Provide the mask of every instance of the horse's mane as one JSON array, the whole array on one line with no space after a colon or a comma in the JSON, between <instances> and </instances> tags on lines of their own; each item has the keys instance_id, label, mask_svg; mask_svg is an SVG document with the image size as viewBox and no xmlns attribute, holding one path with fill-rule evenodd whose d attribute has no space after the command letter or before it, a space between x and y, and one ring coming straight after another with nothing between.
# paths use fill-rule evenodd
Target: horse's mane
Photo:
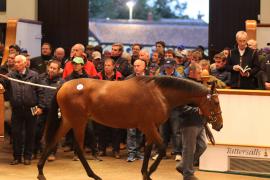
<instances>
[{"instance_id":1,"label":"horse's mane","mask_svg":"<svg viewBox=\"0 0 270 180\"><path fill-rule=\"evenodd\" d=\"M191 93L195 95L206 94L209 92L207 88L201 84L191 80L182 78L178 78L169 76L155 76L151 77L147 76L138 76L140 77L136 77L136 80L143 83L147 84L151 82L154 82L158 87L163 88L169 88L180 89L187 92Z\"/></svg>"}]
</instances>

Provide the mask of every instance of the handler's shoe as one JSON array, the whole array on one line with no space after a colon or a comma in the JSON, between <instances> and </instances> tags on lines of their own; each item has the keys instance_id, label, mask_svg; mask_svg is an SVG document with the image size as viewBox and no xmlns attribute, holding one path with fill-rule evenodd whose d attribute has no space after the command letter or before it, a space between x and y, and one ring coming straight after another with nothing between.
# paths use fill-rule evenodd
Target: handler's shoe
<instances>
[{"instance_id":1,"label":"handler's shoe","mask_svg":"<svg viewBox=\"0 0 270 180\"><path fill-rule=\"evenodd\" d=\"M175 157L175 161L181 161L182 158L181 155L177 154Z\"/></svg>"},{"instance_id":2,"label":"handler's shoe","mask_svg":"<svg viewBox=\"0 0 270 180\"><path fill-rule=\"evenodd\" d=\"M50 162L55 161L56 158L55 155L51 154L48 158L49 163Z\"/></svg>"}]
</instances>

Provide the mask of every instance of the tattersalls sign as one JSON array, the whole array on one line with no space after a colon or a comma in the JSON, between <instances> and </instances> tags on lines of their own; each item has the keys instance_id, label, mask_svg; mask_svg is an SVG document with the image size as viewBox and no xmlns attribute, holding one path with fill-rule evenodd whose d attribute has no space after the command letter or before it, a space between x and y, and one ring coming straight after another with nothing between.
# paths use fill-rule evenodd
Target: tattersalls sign
<instances>
[{"instance_id":1,"label":"tattersalls sign","mask_svg":"<svg viewBox=\"0 0 270 180\"><path fill-rule=\"evenodd\" d=\"M270 159L270 150L267 148L248 147L228 147L227 150L227 155L230 156L246 157L259 158L266 158Z\"/></svg>"}]
</instances>

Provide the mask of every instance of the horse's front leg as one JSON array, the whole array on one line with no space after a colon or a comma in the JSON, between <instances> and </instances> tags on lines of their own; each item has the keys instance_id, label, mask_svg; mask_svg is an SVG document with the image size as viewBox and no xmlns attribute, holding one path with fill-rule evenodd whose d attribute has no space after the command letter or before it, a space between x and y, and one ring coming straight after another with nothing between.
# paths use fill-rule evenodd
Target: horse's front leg
<instances>
[{"instance_id":1,"label":"horse's front leg","mask_svg":"<svg viewBox=\"0 0 270 180\"><path fill-rule=\"evenodd\" d=\"M55 140L54 142L48 145L46 145L46 146L39 161L38 162L37 166L38 168L38 173L39 171L38 177L37 175L38 180L46 180L45 175L44 177L43 169L46 161L49 155L51 154L57 143Z\"/></svg>"},{"instance_id":2,"label":"horse's front leg","mask_svg":"<svg viewBox=\"0 0 270 180\"><path fill-rule=\"evenodd\" d=\"M152 149L153 145L152 142L151 144L147 144L145 148L144 157L143 163L141 171L143 178L143 180L151 180L150 176L148 174L148 165L151 154Z\"/></svg>"},{"instance_id":3,"label":"horse's front leg","mask_svg":"<svg viewBox=\"0 0 270 180\"><path fill-rule=\"evenodd\" d=\"M61 124L59 128L55 133L55 136L51 142L47 142L44 152L43 152L41 157L37 165L39 174L37 178L40 180L46 180L46 179L43 173L43 169L46 161L48 157L52 152L53 150L56 146L60 138L61 139L64 135L69 129L70 128L62 125L64 124Z\"/></svg>"},{"instance_id":4,"label":"horse's front leg","mask_svg":"<svg viewBox=\"0 0 270 180\"><path fill-rule=\"evenodd\" d=\"M97 175L96 175L90 167L83 153L82 149L83 139L84 139L83 136L82 131L81 131L78 129L72 129L74 130L75 140L74 139L75 145L75 149L80 160L87 173L88 176L96 180L103 180Z\"/></svg>"}]
</instances>

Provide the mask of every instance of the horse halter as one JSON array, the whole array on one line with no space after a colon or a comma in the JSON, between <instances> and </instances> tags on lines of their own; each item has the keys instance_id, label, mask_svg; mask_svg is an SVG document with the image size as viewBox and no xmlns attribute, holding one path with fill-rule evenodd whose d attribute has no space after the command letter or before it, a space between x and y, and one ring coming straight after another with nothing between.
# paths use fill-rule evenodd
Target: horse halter
<instances>
[{"instance_id":1,"label":"horse halter","mask_svg":"<svg viewBox=\"0 0 270 180\"><path fill-rule=\"evenodd\" d=\"M216 122L217 122L217 115L221 115L222 113L221 111L215 112L213 106L216 106L212 103L216 103L212 101L212 96L217 96L216 92L215 94L207 94L207 98L205 103L203 104L207 103L208 100L211 104L210 108L209 106L210 111L210 115L208 117L209 120L207 121L212 124Z\"/></svg>"}]
</instances>

